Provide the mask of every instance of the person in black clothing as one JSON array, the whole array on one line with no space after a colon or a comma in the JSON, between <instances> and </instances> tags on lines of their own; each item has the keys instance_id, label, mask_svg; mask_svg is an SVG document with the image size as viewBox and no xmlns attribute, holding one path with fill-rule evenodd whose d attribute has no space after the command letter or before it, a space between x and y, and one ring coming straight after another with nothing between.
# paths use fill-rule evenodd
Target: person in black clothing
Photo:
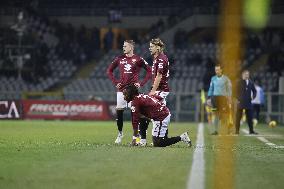
<instances>
[{"instance_id":1,"label":"person in black clothing","mask_svg":"<svg viewBox=\"0 0 284 189\"><path fill-rule=\"evenodd\" d=\"M237 106L236 119L236 134L239 134L240 122L242 115L243 110L245 110L247 121L249 128L249 134L259 134L255 132L253 128L253 120L252 122L253 116L253 110L251 101L256 97L256 90L254 84L249 78L249 72L248 70L244 70L242 73L242 79L239 83L239 92L237 98L238 102Z\"/></svg>"}]
</instances>

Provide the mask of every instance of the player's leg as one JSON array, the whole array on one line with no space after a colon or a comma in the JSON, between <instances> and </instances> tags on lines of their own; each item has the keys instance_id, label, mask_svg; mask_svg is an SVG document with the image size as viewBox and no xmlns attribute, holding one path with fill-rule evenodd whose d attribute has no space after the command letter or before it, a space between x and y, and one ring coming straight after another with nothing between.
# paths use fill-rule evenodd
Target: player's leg
<instances>
[{"instance_id":1,"label":"player's leg","mask_svg":"<svg viewBox=\"0 0 284 189\"><path fill-rule=\"evenodd\" d=\"M179 136L173 137L168 138L167 136L163 137L158 137L152 136L153 140L153 143L154 147L164 147L172 145L181 141L186 143L187 144L191 147L191 139L189 137L187 132L183 133L183 134Z\"/></svg>"},{"instance_id":2,"label":"player's leg","mask_svg":"<svg viewBox=\"0 0 284 189\"><path fill-rule=\"evenodd\" d=\"M147 142L146 141L146 136L148 127L150 120L147 118L141 118L140 120L139 129L139 133L141 137L141 139L139 143L138 144L138 145L143 146L145 146ZM168 96L169 92L157 91L156 90L155 94L163 98L163 104L167 105L166 104L166 97Z\"/></svg>"},{"instance_id":3,"label":"player's leg","mask_svg":"<svg viewBox=\"0 0 284 189\"><path fill-rule=\"evenodd\" d=\"M144 117L142 118L140 118L139 131L139 133L141 138L138 144L138 145L143 146L145 146L147 142L146 143L146 138L148 126L150 121L148 118Z\"/></svg>"},{"instance_id":4,"label":"player's leg","mask_svg":"<svg viewBox=\"0 0 284 189\"><path fill-rule=\"evenodd\" d=\"M260 106L260 104L253 104L253 106L254 118L258 120L257 121L259 120Z\"/></svg>"},{"instance_id":5,"label":"player's leg","mask_svg":"<svg viewBox=\"0 0 284 189\"><path fill-rule=\"evenodd\" d=\"M235 124L236 130L235 134L239 134L240 124L240 123L242 116L243 109L242 109L239 107L237 107L236 114L236 123Z\"/></svg>"},{"instance_id":6,"label":"player's leg","mask_svg":"<svg viewBox=\"0 0 284 189\"><path fill-rule=\"evenodd\" d=\"M117 92L117 107L116 105L117 120L116 118L117 124L118 134L116 139L115 142L116 144L120 144L122 140L123 136L123 121L124 117L123 119L124 108L125 108L127 104L125 100L124 101L123 93L121 92Z\"/></svg>"},{"instance_id":7,"label":"player's leg","mask_svg":"<svg viewBox=\"0 0 284 189\"><path fill-rule=\"evenodd\" d=\"M219 125L220 119L219 108L220 104L219 106L219 100L218 96L214 96L211 98L212 106L212 114L214 115L213 124L214 128L213 126L213 131L210 133L213 135L218 135Z\"/></svg>"},{"instance_id":8,"label":"player's leg","mask_svg":"<svg viewBox=\"0 0 284 189\"><path fill-rule=\"evenodd\" d=\"M253 116L252 109L246 109L247 124L248 124L249 129L249 133L252 134L256 134L258 133L254 132L253 125L253 120L252 122Z\"/></svg>"},{"instance_id":9,"label":"player's leg","mask_svg":"<svg viewBox=\"0 0 284 189\"><path fill-rule=\"evenodd\" d=\"M154 147L164 147L169 146L176 143L181 141L185 142L189 144L190 143L191 145L191 142L188 136L187 132L182 134L183 135L179 136L168 138L168 127L170 120L170 116L172 115L168 115L163 121L153 121L153 126L152 133L153 143Z\"/></svg>"}]
</instances>

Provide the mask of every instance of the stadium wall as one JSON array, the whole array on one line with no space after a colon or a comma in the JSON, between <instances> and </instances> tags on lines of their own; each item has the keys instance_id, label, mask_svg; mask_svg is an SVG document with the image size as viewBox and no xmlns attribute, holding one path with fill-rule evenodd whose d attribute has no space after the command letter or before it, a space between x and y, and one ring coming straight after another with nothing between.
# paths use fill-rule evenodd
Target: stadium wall
<instances>
[{"instance_id":1,"label":"stadium wall","mask_svg":"<svg viewBox=\"0 0 284 189\"><path fill-rule=\"evenodd\" d=\"M220 17L217 15L196 15L198 14L191 16L176 25L172 28L163 33L161 37L167 42L165 43L173 43L174 35L178 29L182 29L189 32L197 28L200 28L217 27L219 22L220 22ZM278 14L276 15L271 15L270 19L268 20L267 27L284 27L284 18L283 20L284 14Z\"/></svg>"},{"instance_id":2,"label":"stadium wall","mask_svg":"<svg viewBox=\"0 0 284 189\"><path fill-rule=\"evenodd\" d=\"M147 28L151 26L152 25L157 23L159 19L163 19L166 22L167 17L163 16L164 17L156 16L143 16L122 17L121 22L117 23L109 23L108 21L108 17L104 16L98 16L94 17L86 16L51 16L53 17L48 17L52 20L57 20L62 23L71 23L74 27L79 27L84 24L87 28L98 27L98 28L103 27L108 27L110 26L120 28L126 28L130 29L135 28ZM0 27L2 27L12 25L16 18L11 16L1 16L0 19Z\"/></svg>"}]
</instances>

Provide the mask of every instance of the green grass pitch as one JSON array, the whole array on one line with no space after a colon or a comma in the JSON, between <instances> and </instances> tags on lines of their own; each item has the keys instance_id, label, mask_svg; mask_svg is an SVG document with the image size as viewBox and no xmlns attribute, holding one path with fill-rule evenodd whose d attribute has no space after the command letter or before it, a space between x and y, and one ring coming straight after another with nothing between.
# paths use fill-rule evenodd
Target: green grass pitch
<instances>
[{"instance_id":1,"label":"green grass pitch","mask_svg":"<svg viewBox=\"0 0 284 189\"><path fill-rule=\"evenodd\" d=\"M131 128L130 123L126 122L124 128L125 136L123 140L123 145L117 146L114 142L117 132L114 122L53 121L0 121L0 188L7 189L13 188L28 189L55 188L66 188L125 189L164 188L177 189L186 188L194 151L197 131L197 123L171 123L169 129L169 136L178 135L185 131L189 130L193 145L192 149L181 143L166 148L140 147L130 147L131 135ZM229 137L227 136L211 136L207 126L204 131L205 140L204 150L205 154L205 188L212 188L212 175L214 171L214 153L218 150L233 150L235 155L235 177L233 185L238 189L245 188L255 189L268 188L283 188L284 162L284 149L274 149L260 141L255 137L250 137L243 134L237 137L236 145L230 149L215 144L217 137ZM260 125L255 129L262 134L266 134L265 138L278 145L284 145L284 126L279 126L273 129ZM150 134L147 143L151 142Z\"/></svg>"}]
</instances>

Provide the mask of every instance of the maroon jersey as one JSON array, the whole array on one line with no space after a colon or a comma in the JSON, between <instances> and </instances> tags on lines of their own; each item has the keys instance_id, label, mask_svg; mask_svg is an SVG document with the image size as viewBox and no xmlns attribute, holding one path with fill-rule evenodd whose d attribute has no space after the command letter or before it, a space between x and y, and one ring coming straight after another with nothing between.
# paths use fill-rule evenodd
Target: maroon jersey
<instances>
[{"instance_id":1,"label":"maroon jersey","mask_svg":"<svg viewBox=\"0 0 284 189\"><path fill-rule=\"evenodd\" d=\"M157 91L160 91L169 92L168 80L169 78L169 62L167 56L165 54L161 53L155 58L154 59L152 67L153 82L153 84L158 72L159 73L162 74L162 77L159 85L157 89Z\"/></svg>"},{"instance_id":2,"label":"maroon jersey","mask_svg":"<svg viewBox=\"0 0 284 189\"><path fill-rule=\"evenodd\" d=\"M112 82L116 85L121 82L121 88L117 91L122 91L127 85L136 83L140 83L140 86L143 86L151 77L151 69L147 62L142 58L136 55L131 56L133 57L128 57L124 55L122 55L115 58L110 66L108 67L107 72L108 77L112 80ZM142 82L139 82L139 72L141 68L145 69L147 73L146 76ZM118 80L114 77L113 72L113 70L117 67L119 67L120 78Z\"/></svg>"},{"instance_id":3,"label":"maroon jersey","mask_svg":"<svg viewBox=\"0 0 284 189\"><path fill-rule=\"evenodd\" d=\"M170 113L168 108L161 102L162 98L159 96L155 95L151 96L143 94L139 94L139 95L135 97L132 101L131 109L132 113L132 122L133 128L138 128L138 125L141 114L142 115L155 121L161 121L165 119Z\"/></svg>"}]
</instances>

